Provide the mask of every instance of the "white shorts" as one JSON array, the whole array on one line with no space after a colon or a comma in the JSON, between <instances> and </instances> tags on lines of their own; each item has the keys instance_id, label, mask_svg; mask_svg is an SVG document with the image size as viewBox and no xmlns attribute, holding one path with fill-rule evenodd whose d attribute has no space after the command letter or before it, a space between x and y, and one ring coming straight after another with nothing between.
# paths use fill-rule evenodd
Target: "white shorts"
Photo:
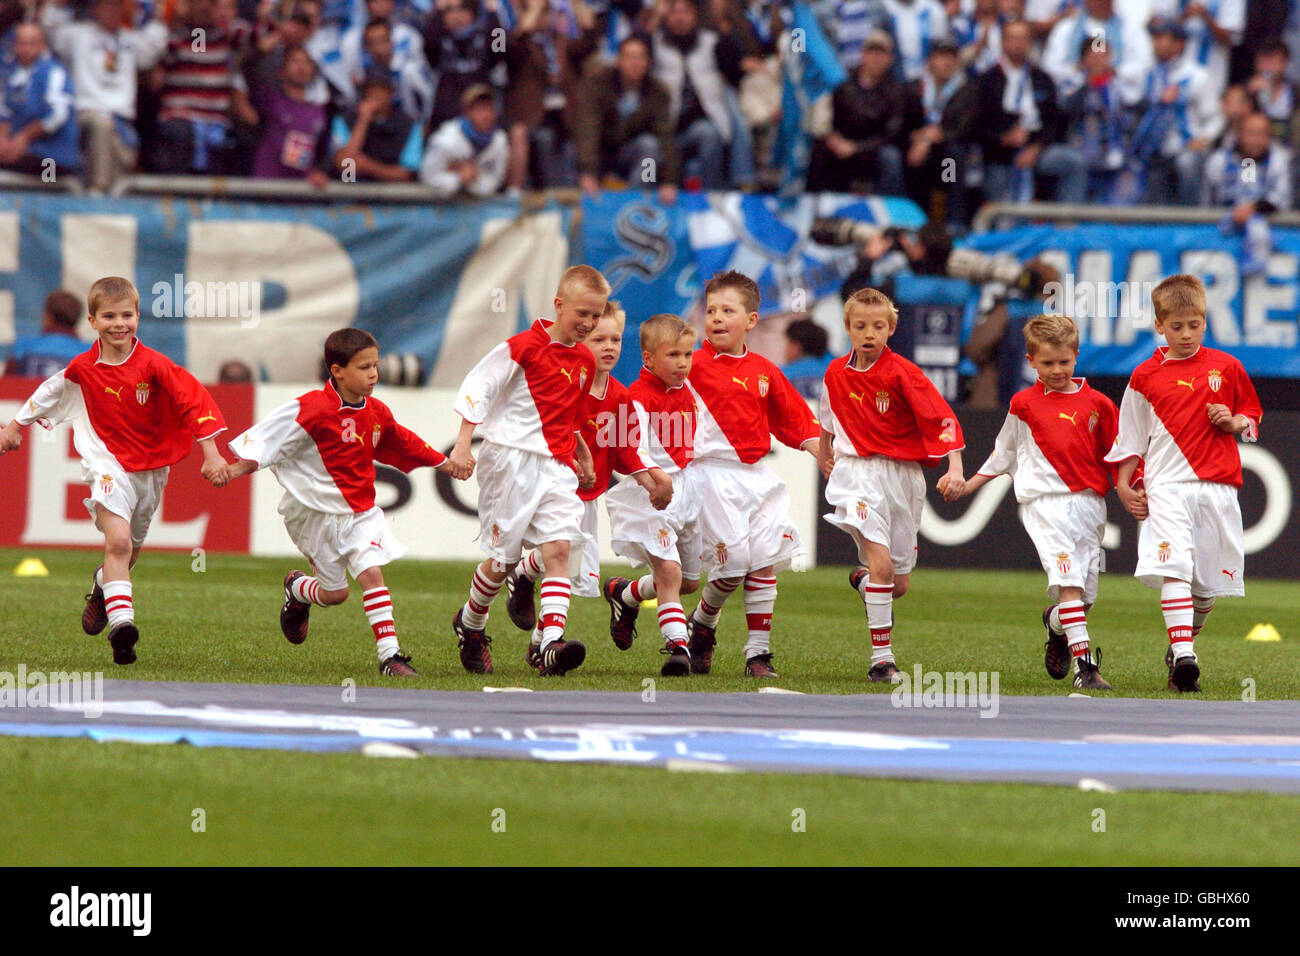
<instances>
[{"instance_id":1,"label":"white shorts","mask_svg":"<svg viewBox=\"0 0 1300 956\"><path fill-rule=\"evenodd\" d=\"M600 556L598 536L598 499L582 501L583 507L581 526L582 532L587 536L581 551L579 574L571 579L571 596L595 598L600 596Z\"/></svg>"},{"instance_id":2,"label":"white shorts","mask_svg":"<svg viewBox=\"0 0 1300 956\"><path fill-rule=\"evenodd\" d=\"M849 533L856 543L859 561L868 564L866 545L870 542L888 548L895 575L909 574L917 563L917 539L926 493L926 485L922 468L917 462L905 462L881 456L864 457L846 456L836 460L826 487L826 500L835 509L834 513L825 515L825 520Z\"/></svg>"},{"instance_id":3,"label":"white shorts","mask_svg":"<svg viewBox=\"0 0 1300 956\"><path fill-rule=\"evenodd\" d=\"M1074 587L1083 589L1083 603L1090 605L1096 602L1103 536L1106 520L1105 500L1094 492L1087 491L1079 493L1047 494L1020 505L1021 520L1037 551L1042 566L1048 577L1048 593L1053 602L1058 601L1060 587Z\"/></svg>"},{"instance_id":4,"label":"white shorts","mask_svg":"<svg viewBox=\"0 0 1300 956\"><path fill-rule=\"evenodd\" d=\"M82 501L99 528L95 505L128 521L133 548L139 548L143 544L153 517L160 506L163 490L169 478L170 467L134 472L125 471L116 461L82 458L82 479L90 485L90 497Z\"/></svg>"},{"instance_id":5,"label":"white shorts","mask_svg":"<svg viewBox=\"0 0 1300 956\"><path fill-rule=\"evenodd\" d=\"M789 491L784 482L765 465L705 459L690 464L700 488L700 507L699 530L701 541L702 563L710 578L725 579L742 577L749 572L771 566L777 571L788 569L794 556L803 550L797 527L789 520Z\"/></svg>"},{"instance_id":6,"label":"white shorts","mask_svg":"<svg viewBox=\"0 0 1300 956\"><path fill-rule=\"evenodd\" d=\"M701 545L699 519L701 503L697 473L694 465L672 475L673 497L668 507L661 511L655 509L650 502L648 492L631 479L625 479L609 490L606 498L611 527L611 544L615 553L626 558L636 567L650 566L650 558L679 562L684 579L695 581L701 577Z\"/></svg>"},{"instance_id":7,"label":"white shorts","mask_svg":"<svg viewBox=\"0 0 1300 956\"><path fill-rule=\"evenodd\" d=\"M570 543L569 577L578 576L588 535L582 529L584 503L577 497L578 481L573 469L550 457L485 441L481 446L476 470L479 486L480 547L488 557L507 566L517 563L526 551L549 542L566 541Z\"/></svg>"},{"instance_id":8,"label":"white shorts","mask_svg":"<svg viewBox=\"0 0 1300 956\"><path fill-rule=\"evenodd\" d=\"M408 549L395 537L380 508L376 506L359 514L330 514L307 507L287 493L280 502L278 510L285 520L286 529L294 543L309 560L322 587L328 590L342 590L348 586L347 574L355 578L367 569L385 565L405 555Z\"/></svg>"},{"instance_id":9,"label":"white shorts","mask_svg":"<svg viewBox=\"0 0 1300 956\"><path fill-rule=\"evenodd\" d=\"M1134 576L1150 587L1159 588L1166 577L1189 582L1195 596L1244 596L1244 532L1236 487L1227 484L1198 481L1164 483L1146 492L1150 516L1139 524L1138 559Z\"/></svg>"}]
</instances>

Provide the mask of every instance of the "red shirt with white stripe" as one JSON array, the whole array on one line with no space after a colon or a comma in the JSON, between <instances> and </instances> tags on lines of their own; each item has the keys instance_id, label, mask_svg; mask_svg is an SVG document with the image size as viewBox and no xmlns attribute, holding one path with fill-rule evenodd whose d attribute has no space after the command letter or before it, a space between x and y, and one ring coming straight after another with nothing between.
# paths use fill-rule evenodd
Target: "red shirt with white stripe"
<instances>
[{"instance_id":1,"label":"red shirt with white stripe","mask_svg":"<svg viewBox=\"0 0 1300 956\"><path fill-rule=\"evenodd\" d=\"M647 368L643 368L640 375L629 390L637 415L641 457L671 474L686 467L694 457L694 436L697 406L695 394L687 384L670 388L657 376Z\"/></svg>"},{"instance_id":2,"label":"red shirt with white stripe","mask_svg":"<svg viewBox=\"0 0 1300 956\"><path fill-rule=\"evenodd\" d=\"M22 426L41 420L51 422L73 419L77 451L85 458L111 457L127 472L147 471L174 465L189 454L192 441L213 437L227 427L220 410L206 389L187 371L162 354L145 346L136 338L124 362L113 364L102 362L100 341L70 362L66 368L47 379L27 401L15 419Z\"/></svg>"},{"instance_id":3,"label":"red shirt with white stripe","mask_svg":"<svg viewBox=\"0 0 1300 956\"><path fill-rule=\"evenodd\" d=\"M739 356L718 352L707 340L694 352L688 380L699 400L694 441L695 460L714 458L753 464L770 452L772 436L794 449L819 436L818 423L807 403L773 362L747 349Z\"/></svg>"},{"instance_id":4,"label":"red shirt with white stripe","mask_svg":"<svg viewBox=\"0 0 1300 956\"><path fill-rule=\"evenodd\" d=\"M1073 493L1089 490L1103 496L1113 487L1113 468L1104 461L1117 433L1118 409L1108 397L1092 389L1083 378L1075 378L1072 391L1047 390L1041 381L1013 396L1008 415L996 439L994 450L977 473L988 476L1011 474L1018 502L1025 502L1047 494Z\"/></svg>"},{"instance_id":5,"label":"red shirt with white stripe","mask_svg":"<svg viewBox=\"0 0 1300 956\"><path fill-rule=\"evenodd\" d=\"M1228 353L1203 346L1188 359L1171 358L1163 346L1133 372L1121 403L1117 439L1106 460L1118 464L1132 457L1143 458L1143 479L1148 490L1166 482L1200 480L1242 486L1242 471L1235 436L1210 423L1206 408L1212 404L1226 405L1233 414L1245 416L1250 422L1242 440L1255 442L1263 408L1242 363Z\"/></svg>"},{"instance_id":6,"label":"red shirt with white stripe","mask_svg":"<svg viewBox=\"0 0 1300 956\"><path fill-rule=\"evenodd\" d=\"M323 387L276 408L267 417L229 443L237 456L271 469L288 494L313 510L334 514L364 513L375 506L375 461L407 471L423 466L436 467L447 459L416 434L397 423L389 407L372 396L355 405L344 403L331 380Z\"/></svg>"},{"instance_id":7,"label":"red shirt with white stripe","mask_svg":"<svg viewBox=\"0 0 1300 956\"><path fill-rule=\"evenodd\" d=\"M593 392L584 396L586 414L583 418L581 434L592 454L596 483L591 489L579 490L578 497L585 501L598 499L608 489L614 470L626 475L645 470L648 466L640 460L635 447L628 447L628 425L635 420L628 389L615 379L609 376L603 395L598 398Z\"/></svg>"},{"instance_id":8,"label":"red shirt with white stripe","mask_svg":"<svg viewBox=\"0 0 1300 956\"><path fill-rule=\"evenodd\" d=\"M963 431L950 407L919 367L886 347L872 365L862 370L853 367L854 351L831 362L825 374L820 416L822 427L834 436L836 455L852 455L865 458L877 455L901 461L915 461L933 467L948 453L964 449Z\"/></svg>"},{"instance_id":9,"label":"red shirt with white stripe","mask_svg":"<svg viewBox=\"0 0 1300 956\"><path fill-rule=\"evenodd\" d=\"M531 327L495 347L471 370L462 384L454 408L465 420L478 426L481 436L492 443L554 457L568 465L573 460L576 447L575 435L584 420L585 405L582 398L595 380L595 359L584 344L565 345L552 339L548 331L554 322L539 318Z\"/></svg>"}]
</instances>

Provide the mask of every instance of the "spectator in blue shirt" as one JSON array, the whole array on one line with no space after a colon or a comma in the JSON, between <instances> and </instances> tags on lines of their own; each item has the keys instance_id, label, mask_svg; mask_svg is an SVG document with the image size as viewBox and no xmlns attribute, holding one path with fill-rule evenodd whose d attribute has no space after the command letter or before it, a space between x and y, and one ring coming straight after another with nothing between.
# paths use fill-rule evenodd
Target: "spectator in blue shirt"
<instances>
[{"instance_id":1,"label":"spectator in blue shirt","mask_svg":"<svg viewBox=\"0 0 1300 956\"><path fill-rule=\"evenodd\" d=\"M77 337L76 329L83 313L81 301L73 294L64 290L57 290L49 295L45 302L41 335L19 337L14 342L5 370L5 375L47 378L61 370L75 357L88 349L88 344Z\"/></svg>"},{"instance_id":2,"label":"spectator in blue shirt","mask_svg":"<svg viewBox=\"0 0 1300 956\"><path fill-rule=\"evenodd\" d=\"M16 26L13 39L13 60L4 71L3 105L0 109L0 167L38 175L48 169L54 177L62 169L73 173L81 168L76 120L73 114L73 90L70 76L63 66L49 53L42 26L29 22Z\"/></svg>"},{"instance_id":3,"label":"spectator in blue shirt","mask_svg":"<svg viewBox=\"0 0 1300 956\"><path fill-rule=\"evenodd\" d=\"M828 335L825 329L812 320L804 318L790 322L785 329L786 340L785 363L780 369L803 397L813 400L820 400L825 372L833 358L828 352Z\"/></svg>"},{"instance_id":4,"label":"spectator in blue shirt","mask_svg":"<svg viewBox=\"0 0 1300 956\"><path fill-rule=\"evenodd\" d=\"M359 103L356 109L335 117L331 131L334 162L344 179L396 182L408 182L414 179L421 165L423 140L421 127L408 116L394 107L394 82L386 70L371 70L361 86Z\"/></svg>"}]
</instances>

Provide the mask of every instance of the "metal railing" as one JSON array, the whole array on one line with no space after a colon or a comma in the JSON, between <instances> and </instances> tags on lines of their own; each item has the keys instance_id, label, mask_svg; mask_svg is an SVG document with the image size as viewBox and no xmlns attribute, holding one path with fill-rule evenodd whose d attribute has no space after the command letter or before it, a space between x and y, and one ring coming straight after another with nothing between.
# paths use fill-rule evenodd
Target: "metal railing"
<instances>
[{"instance_id":1,"label":"metal railing","mask_svg":"<svg viewBox=\"0 0 1300 956\"><path fill-rule=\"evenodd\" d=\"M82 195L85 191L82 182L74 176L67 175L48 181L37 175L32 175L3 170L0 170L0 190L9 190L63 192L75 195Z\"/></svg>"},{"instance_id":2,"label":"metal railing","mask_svg":"<svg viewBox=\"0 0 1300 956\"><path fill-rule=\"evenodd\" d=\"M993 224L1001 220L1046 220L1056 222L1101 222L1117 224L1156 224L1173 223L1216 224L1222 221L1228 210L1222 209L1176 206L1126 206L1085 205L1039 202L1026 203L989 203L980 208L972 222L972 233L982 233L991 231ZM1279 226L1300 226L1300 212L1279 212L1267 218L1270 223Z\"/></svg>"}]
</instances>

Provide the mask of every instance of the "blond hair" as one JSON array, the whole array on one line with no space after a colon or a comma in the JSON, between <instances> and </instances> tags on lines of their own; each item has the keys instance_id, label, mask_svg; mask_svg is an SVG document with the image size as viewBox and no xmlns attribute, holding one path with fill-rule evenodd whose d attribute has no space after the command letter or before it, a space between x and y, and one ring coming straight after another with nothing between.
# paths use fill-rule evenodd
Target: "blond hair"
<instances>
[{"instance_id":1,"label":"blond hair","mask_svg":"<svg viewBox=\"0 0 1300 956\"><path fill-rule=\"evenodd\" d=\"M879 290L872 288L863 288L853 293L845 303L843 315L846 329L849 325L851 310L855 305L883 307L887 313L891 330L896 327L898 319L898 312L896 307L889 297Z\"/></svg>"},{"instance_id":2,"label":"blond hair","mask_svg":"<svg viewBox=\"0 0 1300 956\"><path fill-rule=\"evenodd\" d=\"M626 313L622 308L620 303L616 300L607 300L605 310L601 317L601 321L609 319L614 321L620 334L624 332L626 321Z\"/></svg>"},{"instance_id":3,"label":"blond hair","mask_svg":"<svg viewBox=\"0 0 1300 956\"><path fill-rule=\"evenodd\" d=\"M694 337L695 331L688 323L677 315L663 313L652 316L640 325L640 340L642 351L652 353L656 351L666 343L675 342L684 336Z\"/></svg>"},{"instance_id":4,"label":"blond hair","mask_svg":"<svg viewBox=\"0 0 1300 956\"><path fill-rule=\"evenodd\" d=\"M609 283L600 271L588 265L576 265L567 269L563 274L557 286L556 298L567 300L577 294L584 292L608 297L612 291Z\"/></svg>"},{"instance_id":5,"label":"blond hair","mask_svg":"<svg viewBox=\"0 0 1300 956\"><path fill-rule=\"evenodd\" d=\"M137 312L139 308L139 295L136 286L128 279L116 276L108 276L96 280L91 286L87 296L88 313L93 316L107 303L128 299L132 301Z\"/></svg>"},{"instance_id":6,"label":"blond hair","mask_svg":"<svg viewBox=\"0 0 1300 956\"><path fill-rule=\"evenodd\" d=\"M1064 315L1050 314L1042 314L1031 319L1024 324L1023 331L1028 355L1033 356L1042 346L1065 347L1078 354L1080 339L1078 327L1072 318Z\"/></svg>"},{"instance_id":7,"label":"blond hair","mask_svg":"<svg viewBox=\"0 0 1300 956\"><path fill-rule=\"evenodd\" d=\"M1151 297L1157 320L1162 320L1178 314L1192 312L1202 317L1206 317L1207 309L1206 291L1204 284L1198 277L1187 274L1176 274L1165 279L1152 290Z\"/></svg>"}]
</instances>

